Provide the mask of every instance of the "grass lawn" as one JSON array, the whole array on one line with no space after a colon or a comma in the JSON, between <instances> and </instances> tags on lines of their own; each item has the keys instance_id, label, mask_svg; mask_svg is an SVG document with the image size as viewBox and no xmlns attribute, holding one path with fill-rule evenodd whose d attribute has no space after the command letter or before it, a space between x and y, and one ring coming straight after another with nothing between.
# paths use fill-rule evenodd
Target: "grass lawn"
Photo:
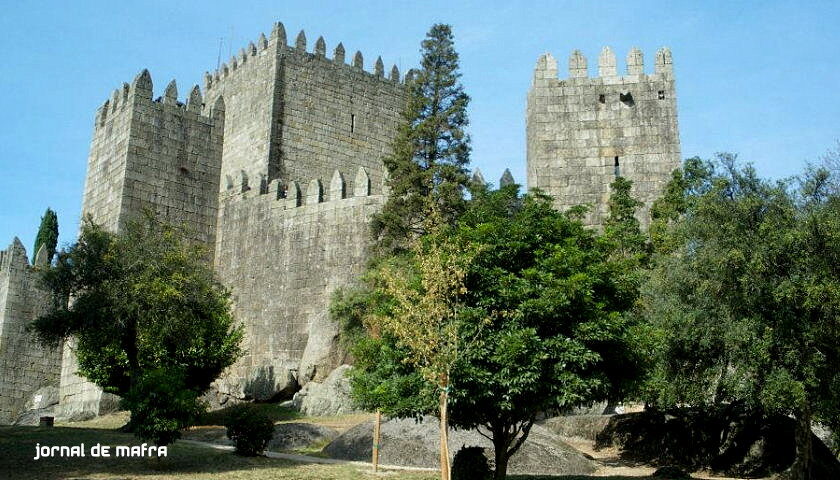
<instances>
[{"instance_id":1,"label":"grass lawn","mask_svg":"<svg viewBox=\"0 0 840 480\"><path fill-rule=\"evenodd\" d=\"M36 444L73 446L84 442L87 455L96 443L104 445L136 445L140 443L134 436L107 428L86 428L60 426L53 428L29 427L0 427L0 479L7 480L97 479L144 480L197 479L288 480L356 480L386 478L413 480L432 480L438 478L436 473L384 472L375 475L366 468L353 465L315 465L261 457L247 458L198 445L177 442L170 446L168 457L159 460L152 458L99 458L85 457L33 459ZM597 478L608 480L629 480L649 477L610 476ZM508 478L519 480L537 480L548 477L512 476ZM567 476L558 478L566 480L582 480L596 477Z\"/></svg>"}]
</instances>

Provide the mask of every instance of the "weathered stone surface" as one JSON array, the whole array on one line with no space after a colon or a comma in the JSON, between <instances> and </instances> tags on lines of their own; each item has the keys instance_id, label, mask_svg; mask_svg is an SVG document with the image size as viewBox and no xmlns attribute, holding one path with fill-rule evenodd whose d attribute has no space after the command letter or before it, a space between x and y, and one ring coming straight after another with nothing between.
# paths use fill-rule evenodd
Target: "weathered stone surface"
<instances>
[{"instance_id":1,"label":"weathered stone surface","mask_svg":"<svg viewBox=\"0 0 840 480\"><path fill-rule=\"evenodd\" d=\"M638 215L643 227L649 223L649 210L654 200L660 195L672 172L680 163L680 147L677 120L676 95L670 52L665 49L656 54L655 73L644 74L642 51L633 48L628 56L627 75L618 77L615 54L605 47L599 58L599 76L588 77L586 58L578 51L572 53L569 63L569 78L561 80L557 76L557 66L550 54L542 55L537 63L527 101L527 183L529 188L539 188L555 198L555 205L562 210L581 203L593 206L584 220L591 225L600 225L605 218L610 184L618 174L633 182L632 195L644 203Z\"/></svg>"},{"instance_id":2,"label":"weathered stone surface","mask_svg":"<svg viewBox=\"0 0 840 480\"><path fill-rule=\"evenodd\" d=\"M361 69L361 53L356 67L344 63L344 47L336 48L335 60L327 58L324 39L316 40L313 54L307 53L303 31L290 48L283 25L278 23L269 38L261 37L216 71L205 75L205 92L192 88L185 105L179 101L174 81L159 100L154 100L152 77L145 69L131 84L118 89L97 112L89 159L82 213L113 231L147 208L168 221L188 227L193 239L209 247L219 279L231 289L235 319L245 325L245 355L215 383L220 398L269 400L287 398L310 379L321 380L344 359L335 342L337 331L325 315L332 291L353 281L363 269L370 240L368 221L384 202L382 157L388 153L406 96L404 85L384 77L379 66L374 74ZM101 413L102 394L96 387L78 377L71 350L65 350L61 379L62 416L77 418ZM299 189L316 183L321 189Z\"/></svg>"},{"instance_id":3,"label":"weathered stone surface","mask_svg":"<svg viewBox=\"0 0 840 480\"><path fill-rule=\"evenodd\" d=\"M427 417L421 424L411 420L387 420L382 423L381 434L380 462L384 464L426 467L439 467L439 423L436 419ZM595 471L595 463L563 442L558 436L535 424L525 443L512 458L509 467L509 473L520 474L542 474L585 475ZM369 461L371 457L373 421L369 421L352 428L325 447L324 452L334 458ZM454 453L463 446L483 446L492 455L492 444L477 432L451 430L449 450Z\"/></svg>"},{"instance_id":4,"label":"weathered stone surface","mask_svg":"<svg viewBox=\"0 0 840 480\"><path fill-rule=\"evenodd\" d=\"M275 426L274 435L268 446L268 450L275 451L284 451L293 450L310 447L320 447L333 440L339 435L338 431L324 426L306 423L282 423Z\"/></svg>"},{"instance_id":5,"label":"weathered stone surface","mask_svg":"<svg viewBox=\"0 0 840 480\"><path fill-rule=\"evenodd\" d=\"M608 424L611 417L610 415L569 415L563 416L553 417L539 421L538 424L547 429L563 437L574 437L581 438L592 441L596 440L597 435L601 433Z\"/></svg>"},{"instance_id":6,"label":"weathered stone surface","mask_svg":"<svg viewBox=\"0 0 840 480\"><path fill-rule=\"evenodd\" d=\"M352 405L350 394L350 385L345 373L352 367L343 364L331 372L322 383L316 382L309 382L294 396L292 405L303 414L311 416L330 416L358 412Z\"/></svg>"},{"instance_id":7,"label":"weathered stone surface","mask_svg":"<svg viewBox=\"0 0 840 480\"><path fill-rule=\"evenodd\" d=\"M33 408L33 397L36 392L41 392L42 397L34 407L39 409L51 405L55 396L53 392L39 389L49 385L56 385L59 380L60 348L44 348L26 328L38 316L45 313L50 303L49 294L39 288L37 271L29 263L26 251L19 239L15 238L11 245L0 253L0 424L12 424L26 410ZM39 266L44 267L48 260L44 254L38 256Z\"/></svg>"}]
</instances>

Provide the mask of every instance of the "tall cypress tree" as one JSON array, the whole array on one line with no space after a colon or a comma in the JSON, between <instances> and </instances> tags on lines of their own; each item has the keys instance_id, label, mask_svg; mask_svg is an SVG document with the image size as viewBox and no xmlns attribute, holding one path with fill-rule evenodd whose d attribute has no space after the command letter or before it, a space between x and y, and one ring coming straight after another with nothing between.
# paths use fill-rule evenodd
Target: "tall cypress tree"
<instances>
[{"instance_id":1,"label":"tall cypress tree","mask_svg":"<svg viewBox=\"0 0 840 480\"><path fill-rule=\"evenodd\" d=\"M409 83L409 97L393 147L393 153L384 159L389 176L387 184L390 190L390 196L381 213L374 217L372 224L374 238L386 253L405 249L410 238L426 233L424 221L435 205L445 221L452 224L465 207L464 195L468 183L467 166L469 162L470 140L464 129L468 124L466 109L470 99L460 83L458 55L454 48L453 34L449 25L434 24L422 44L422 67Z\"/></svg>"},{"instance_id":2,"label":"tall cypress tree","mask_svg":"<svg viewBox=\"0 0 840 480\"><path fill-rule=\"evenodd\" d=\"M57 215L49 206L42 217L38 232L36 237L32 254L32 262L34 263L38 251L42 244L46 246L48 260L51 260L56 251L58 236L58 226Z\"/></svg>"}]
</instances>

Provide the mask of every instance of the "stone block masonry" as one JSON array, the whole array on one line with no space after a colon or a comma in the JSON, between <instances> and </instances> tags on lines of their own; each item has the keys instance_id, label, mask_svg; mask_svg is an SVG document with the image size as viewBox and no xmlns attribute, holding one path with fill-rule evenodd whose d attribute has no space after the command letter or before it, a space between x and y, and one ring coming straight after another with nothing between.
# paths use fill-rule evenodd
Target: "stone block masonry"
<instances>
[{"instance_id":1,"label":"stone block masonry","mask_svg":"<svg viewBox=\"0 0 840 480\"><path fill-rule=\"evenodd\" d=\"M194 240L204 244L213 252L213 263L222 282L233 292L235 318L246 326L246 354L216 385L221 402L231 397L264 400L288 395L311 379L321 379L345 359L337 344L337 326L328 319L328 299L337 286L350 284L363 268L370 239L369 219L383 204L384 156L388 153L406 98L405 86L395 66L386 77L382 59L375 60L372 73L363 69L363 55L357 51L348 65L341 42L327 59L325 40L320 36L308 52L305 32L298 33L293 46L288 45L284 26L278 22L268 36L262 35L214 72L204 74L205 92L194 86L185 103L179 102L176 83L171 81L160 98L153 100L151 75L144 70L130 83L118 88L97 112L83 203L83 214L115 231L147 209L168 221L185 226ZM80 418L96 415L115 405L114 399L77 376L71 341L65 348L60 391L62 416Z\"/></svg>"},{"instance_id":2,"label":"stone block masonry","mask_svg":"<svg viewBox=\"0 0 840 480\"><path fill-rule=\"evenodd\" d=\"M45 267L48 262L44 245L36 256L35 265L30 267L25 249L19 239L15 238L12 244L5 250L0 252L0 424L12 424L27 406L27 402L34 392L44 386L57 386L59 381L61 350L41 346L33 334L26 329L28 325L51 307L51 296L38 285L38 274L34 266Z\"/></svg>"},{"instance_id":3,"label":"stone block masonry","mask_svg":"<svg viewBox=\"0 0 840 480\"><path fill-rule=\"evenodd\" d=\"M587 59L577 50L569 57L569 78L560 80L556 60L548 53L539 57L527 101L526 121L527 139L527 178L529 188L539 188L554 197L556 206L562 210L578 204L589 204L590 210L584 221L591 225L601 225L608 213L609 185L619 175L633 181L633 196L644 203L637 216L645 228L649 223L649 210L654 200L659 197L672 172L680 163L680 147L677 120L677 108L671 54L665 47L656 53L654 73L645 75L642 52L634 48L627 55L627 75L618 76L615 54L606 46L599 57L598 77L588 77Z\"/></svg>"},{"instance_id":4,"label":"stone block masonry","mask_svg":"<svg viewBox=\"0 0 840 480\"><path fill-rule=\"evenodd\" d=\"M151 75L145 70L115 90L96 113L81 212L114 232L147 210L186 229L191 239L212 251L210 259L222 283L231 290L234 318L245 326L245 355L214 384L218 404L231 398L265 400L288 398L303 384L324 379L347 359L338 342L338 328L327 313L331 295L337 288L353 284L365 267L371 241L369 221L386 201L384 157L389 154L407 97L406 81L395 66L387 71L380 57L367 72L362 52L348 55L341 42L327 56L327 42L319 36L309 50L306 34L301 31L290 46L283 25L277 22L268 36L262 34L214 72L204 74L204 92L196 85L181 103L175 81L170 82L155 100ZM614 54L605 48L599 61L599 77L589 79L585 58L577 51L570 58L570 78L560 81L555 60L548 54L540 57L528 97L527 120L528 184L554 196L559 209L583 203L593 205L586 222L596 226L604 220L611 181L619 174L634 181L634 194L646 204L639 217L647 224L648 209L679 162L676 102L670 52L664 48L656 54L655 73L645 74L641 52L634 49L628 57L626 76L618 76ZM0 255L0 423L11 421L29 394L46 383L59 381L60 417L78 419L91 417L117 407L117 399L78 376L71 339L59 353L40 349L22 329L47 306L44 294L37 289L22 246L17 242ZM504 185L515 182L507 170L500 183ZM480 172L475 172L474 181L483 182Z\"/></svg>"},{"instance_id":5,"label":"stone block masonry","mask_svg":"<svg viewBox=\"0 0 840 480\"><path fill-rule=\"evenodd\" d=\"M284 199L280 181L272 181L266 194L234 189L222 196L220 204L219 241L216 246L217 270L223 283L231 287L236 319L246 325L246 355L217 384L219 393L230 397L263 400L293 393L299 384L322 379L346 359L338 344L338 325L328 317L331 294L339 287L351 285L362 272L366 262L370 219L383 205L385 196L370 194L370 180L364 167L358 167L353 190L348 189L343 176L336 170L329 184L316 178L303 187L293 181Z\"/></svg>"}]
</instances>

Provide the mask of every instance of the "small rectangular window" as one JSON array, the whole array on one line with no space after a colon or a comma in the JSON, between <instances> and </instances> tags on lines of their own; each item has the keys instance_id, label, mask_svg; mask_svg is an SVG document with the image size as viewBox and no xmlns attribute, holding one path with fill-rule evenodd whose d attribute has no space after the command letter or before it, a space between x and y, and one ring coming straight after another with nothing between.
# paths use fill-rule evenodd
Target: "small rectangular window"
<instances>
[{"instance_id":1,"label":"small rectangular window","mask_svg":"<svg viewBox=\"0 0 840 480\"><path fill-rule=\"evenodd\" d=\"M350 130L352 134L353 133L355 132L356 121L356 117L355 114L351 114Z\"/></svg>"},{"instance_id":2,"label":"small rectangular window","mask_svg":"<svg viewBox=\"0 0 840 480\"><path fill-rule=\"evenodd\" d=\"M658 99L661 100L665 99L665 91L663 90L659 90L658 93Z\"/></svg>"},{"instance_id":3,"label":"small rectangular window","mask_svg":"<svg viewBox=\"0 0 840 480\"><path fill-rule=\"evenodd\" d=\"M604 104L605 104L606 98L605 94L600 94L599 97L599 103Z\"/></svg>"},{"instance_id":4,"label":"small rectangular window","mask_svg":"<svg viewBox=\"0 0 840 480\"><path fill-rule=\"evenodd\" d=\"M615 155L614 160L614 175L616 178L620 176L620 170L619 157Z\"/></svg>"}]
</instances>

